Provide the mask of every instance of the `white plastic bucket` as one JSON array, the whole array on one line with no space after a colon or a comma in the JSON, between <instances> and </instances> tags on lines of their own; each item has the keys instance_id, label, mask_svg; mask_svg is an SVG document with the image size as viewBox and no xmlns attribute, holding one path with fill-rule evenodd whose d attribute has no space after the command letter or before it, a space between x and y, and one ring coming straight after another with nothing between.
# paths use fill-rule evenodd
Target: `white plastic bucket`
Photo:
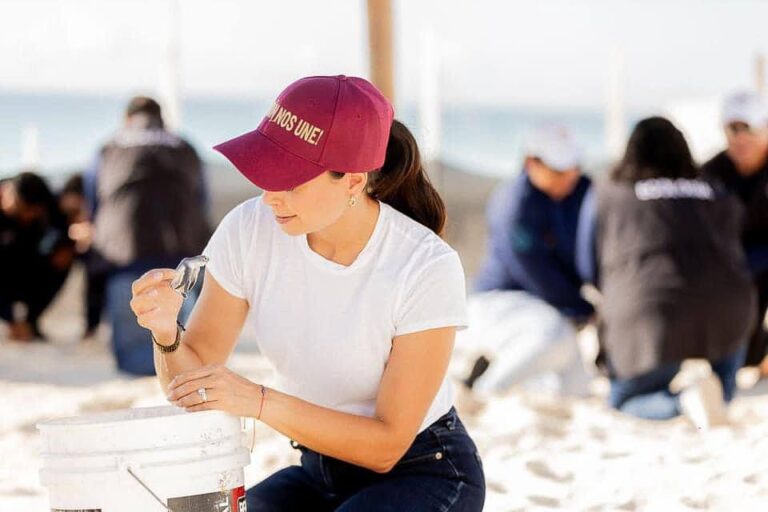
<instances>
[{"instance_id":1,"label":"white plastic bucket","mask_svg":"<svg viewBox=\"0 0 768 512\"><path fill-rule=\"evenodd\" d=\"M43 466L40 472L41 482L49 490L51 511L135 512L170 511L177 512L242 512L246 511L243 468L250 462L250 454L243 445L239 419L217 411L189 413L175 406L130 409L45 422L37 425L41 433Z\"/></svg>"}]
</instances>

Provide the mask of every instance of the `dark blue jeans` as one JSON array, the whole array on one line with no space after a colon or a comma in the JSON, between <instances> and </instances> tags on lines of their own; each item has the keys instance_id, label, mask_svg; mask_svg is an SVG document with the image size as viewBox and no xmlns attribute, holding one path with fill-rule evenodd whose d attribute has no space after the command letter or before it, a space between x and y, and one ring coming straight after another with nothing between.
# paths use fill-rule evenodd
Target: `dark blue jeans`
<instances>
[{"instance_id":1,"label":"dark blue jeans","mask_svg":"<svg viewBox=\"0 0 768 512\"><path fill-rule=\"evenodd\" d=\"M632 416L652 420L663 420L672 418L681 414L678 396L669 390L669 385L680 369L682 363L669 363L643 375L627 379L611 379L611 385L609 402L612 407ZM736 373L743 364L746 354L746 346L730 356L719 361L711 362L712 369L721 381L725 402L730 402L734 396L736 389Z\"/></svg>"},{"instance_id":2,"label":"dark blue jeans","mask_svg":"<svg viewBox=\"0 0 768 512\"><path fill-rule=\"evenodd\" d=\"M482 510L485 497L485 481L481 461L474 443L467 433L455 410L450 411L417 436L413 444L400 461L389 473L381 474L319 454L304 447L293 445L302 452L300 466L292 466L279 471L247 491L247 512L289 512L296 511L331 512L383 512L387 511L454 512L478 512Z\"/></svg>"}]
</instances>

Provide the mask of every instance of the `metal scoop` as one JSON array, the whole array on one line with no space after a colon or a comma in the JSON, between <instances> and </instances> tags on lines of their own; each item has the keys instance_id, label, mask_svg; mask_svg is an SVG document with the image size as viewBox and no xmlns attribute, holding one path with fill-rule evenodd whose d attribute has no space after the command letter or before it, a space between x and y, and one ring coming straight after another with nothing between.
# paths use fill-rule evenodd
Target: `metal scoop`
<instances>
[{"instance_id":1,"label":"metal scoop","mask_svg":"<svg viewBox=\"0 0 768 512\"><path fill-rule=\"evenodd\" d=\"M197 280L200 270L208 263L209 258L203 255L191 257L182 259L176 269L177 274L171 283L171 287L186 298L187 294L194 286Z\"/></svg>"}]
</instances>

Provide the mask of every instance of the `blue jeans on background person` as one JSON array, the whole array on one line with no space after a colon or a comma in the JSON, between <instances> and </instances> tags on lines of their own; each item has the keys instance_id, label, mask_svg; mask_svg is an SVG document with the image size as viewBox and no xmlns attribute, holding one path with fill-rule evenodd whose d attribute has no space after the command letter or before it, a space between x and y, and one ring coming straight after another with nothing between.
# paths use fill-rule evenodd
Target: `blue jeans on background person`
<instances>
[{"instance_id":1,"label":"blue jeans on background person","mask_svg":"<svg viewBox=\"0 0 768 512\"><path fill-rule=\"evenodd\" d=\"M297 511L330 512L440 511L445 512L478 512L482 510L485 498L485 481L481 461L476 447L453 408L418 435L407 452L390 472L382 474L320 454L292 442L292 446L301 451L301 466L292 466L279 471L247 491L247 511L252 512Z\"/></svg>"},{"instance_id":2,"label":"blue jeans on background person","mask_svg":"<svg viewBox=\"0 0 768 512\"><path fill-rule=\"evenodd\" d=\"M108 277L106 287L106 304L109 318L112 328L112 347L119 370L136 375L155 375L153 348L150 332L138 324L136 317L130 307L130 302L132 298L132 283L151 269L165 267L173 268L176 264L164 265L149 264L145 265L134 265L130 267L114 271ZM184 302L179 316L180 321L185 325L199 294L203 274L201 273L197 285L190 292Z\"/></svg>"},{"instance_id":3,"label":"blue jeans on background person","mask_svg":"<svg viewBox=\"0 0 768 512\"><path fill-rule=\"evenodd\" d=\"M627 379L611 379L611 384L609 400L610 406L628 415L651 420L664 420L673 418L681 414L679 399L678 395L669 391L669 385L680 370L681 363L677 362L663 365L652 371L639 376ZM729 356L717 362L711 362L712 371L719 379L723 388L723 400L727 403L733 399L736 389L736 374L743 364L746 354L746 346Z\"/></svg>"}]
</instances>

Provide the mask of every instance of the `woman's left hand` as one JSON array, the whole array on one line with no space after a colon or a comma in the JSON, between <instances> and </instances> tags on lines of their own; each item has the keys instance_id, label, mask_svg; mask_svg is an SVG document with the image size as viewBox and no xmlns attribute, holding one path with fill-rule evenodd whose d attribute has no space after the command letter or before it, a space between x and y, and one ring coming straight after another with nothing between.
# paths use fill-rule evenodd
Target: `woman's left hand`
<instances>
[{"instance_id":1,"label":"woman's left hand","mask_svg":"<svg viewBox=\"0 0 768 512\"><path fill-rule=\"evenodd\" d=\"M191 412L207 410L220 410L236 416L253 417L257 415L261 397L260 386L237 374L222 365L213 365L177 375L169 384L167 397L170 402ZM206 401L204 402L199 389L205 389Z\"/></svg>"}]
</instances>

